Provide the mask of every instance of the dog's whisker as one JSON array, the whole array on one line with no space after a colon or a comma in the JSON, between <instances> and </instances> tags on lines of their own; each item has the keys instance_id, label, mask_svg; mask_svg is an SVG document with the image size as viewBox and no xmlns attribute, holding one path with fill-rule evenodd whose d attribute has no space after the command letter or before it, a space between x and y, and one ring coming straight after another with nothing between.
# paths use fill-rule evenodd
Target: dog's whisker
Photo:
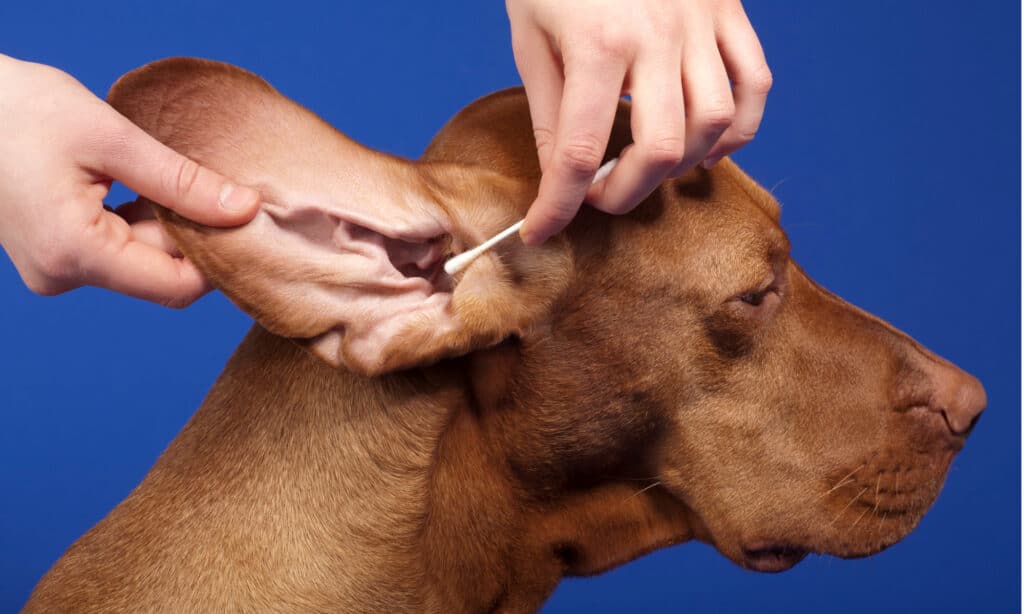
<instances>
[{"instance_id":1,"label":"dog's whisker","mask_svg":"<svg viewBox=\"0 0 1024 614\"><path fill-rule=\"evenodd\" d=\"M876 483L875 496L875 503L873 513L876 513L879 505L880 485L881 477L881 473L879 473L878 478Z\"/></svg>"},{"instance_id":2,"label":"dog's whisker","mask_svg":"<svg viewBox=\"0 0 1024 614\"><path fill-rule=\"evenodd\" d=\"M840 482L847 480L849 478L853 477L856 473L868 464L865 462L858 466L843 477Z\"/></svg>"},{"instance_id":3,"label":"dog's whisker","mask_svg":"<svg viewBox=\"0 0 1024 614\"><path fill-rule=\"evenodd\" d=\"M849 507L863 495L868 489L868 487L865 487L846 504L836 517L828 526L831 526L837 522L842 515L846 512Z\"/></svg>"},{"instance_id":4,"label":"dog's whisker","mask_svg":"<svg viewBox=\"0 0 1024 614\"><path fill-rule=\"evenodd\" d=\"M865 507L865 508L860 516L852 523L850 528L852 528L856 526L859 522L870 510L869 508Z\"/></svg>"},{"instance_id":5,"label":"dog's whisker","mask_svg":"<svg viewBox=\"0 0 1024 614\"><path fill-rule=\"evenodd\" d=\"M778 181L768 190L769 194L774 195L775 190L788 181L793 177L789 176L784 177Z\"/></svg>"},{"instance_id":6,"label":"dog's whisker","mask_svg":"<svg viewBox=\"0 0 1024 614\"><path fill-rule=\"evenodd\" d=\"M840 481L829 490L819 497L824 498L844 485L850 482L847 480L854 481L853 477L856 472L865 467L867 463L865 462L851 471L849 473L839 480Z\"/></svg>"},{"instance_id":7,"label":"dog's whisker","mask_svg":"<svg viewBox=\"0 0 1024 614\"><path fill-rule=\"evenodd\" d=\"M834 486L828 491L819 496L820 499L826 497L845 485L851 484L856 482L856 479L850 478L839 483Z\"/></svg>"},{"instance_id":8,"label":"dog's whisker","mask_svg":"<svg viewBox=\"0 0 1024 614\"><path fill-rule=\"evenodd\" d=\"M657 481L641 489L635 493L623 500L623 504L624 503L661 484L661 482Z\"/></svg>"}]
</instances>

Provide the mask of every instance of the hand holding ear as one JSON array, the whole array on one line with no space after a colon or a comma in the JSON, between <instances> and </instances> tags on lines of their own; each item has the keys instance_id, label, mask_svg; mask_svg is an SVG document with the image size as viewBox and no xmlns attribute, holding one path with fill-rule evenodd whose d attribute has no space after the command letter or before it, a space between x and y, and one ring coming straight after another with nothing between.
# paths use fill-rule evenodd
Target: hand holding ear
<instances>
[{"instance_id":1,"label":"hand holding ear","mask_svg":"<svg viewBox=\"0 0 1024 614\"><path fill-rule=\"evenodd\" d=\"M210 288L200 271L180 254L147 207L132 203L113 212L102 205L112 179L185 217L209 226L229 226L247 223L257 212L260 194L249 188L235 185L226 178L173 151L144 132L65 73L51 67L20 61L0 54L0 157L0 241L28 287L39 294L54 295L84 285L98 286L173 307L187 306Z\"/></svg>"},{"instance_id":2,"label":"hand holding ear","mask_svg":"<svg viewBox=\"0 0 1024 614\"><path fill-rule=\"evenodd\" d=\"M539 244L571 222L583 200L608 213L626 213L644 200L665 177L676 176L704 161L707 166L751 141L759 126L772 78L757 37L738 0L507 0L514 54L527 93L543 178L521 233L526 243ZM608 157L620 156L620 162L606 180L590 185L603 159L618 102L623 93L631 95L633 145Z\"/></svg>"}]
</instances>

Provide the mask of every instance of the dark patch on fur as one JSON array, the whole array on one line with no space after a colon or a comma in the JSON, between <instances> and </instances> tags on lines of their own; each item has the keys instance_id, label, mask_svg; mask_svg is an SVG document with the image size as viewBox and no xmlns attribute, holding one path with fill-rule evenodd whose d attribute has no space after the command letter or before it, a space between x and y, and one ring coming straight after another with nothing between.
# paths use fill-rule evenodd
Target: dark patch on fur
<instances>
[{"instance_id":1,"label":"dark patch on fur","mask_svg":"<svg viewBox=\"0 0 1024 614\"><path fill-rule=\"evenodd\" d=\"M569 543L562 543L554 545L554 556L563 564L566 569L573 569L580 560L580 553L577 545Z\"/></svg>"},{"instance_id":2,"label":"dark patch on fur","mask_svg":"<svg viewBox=\"0 0 1024 614\"><path fill-rule=\"evenodd\" d=\"M642 475L647 469L649 453L668 430L667 409L646 392L641 390L611 391L594 386L585 395L569 420L564 414L557 420L539 419L535 416L528 421L530 429L519 434L517 449L508 459L512 473L542 499L552 496L563 496L567 492L585 490L622 476Z\"/></svg>"},{"instance_id":3,"label":"dark patch on fur","mask_svg":"<svg viewBox=\"0 0 1024 614\"><path fill-rule=\"evenodd\" d=\"M673 181L669 184L677 197L689 200L706 201L710 199L713 189L713 185L708 172L700 167Z\"/></svg>"},{"instance_id":4,"label":"dark patch on fur","mask_svg":"<svg viewBox=\"0 0 1024 614\"><path fill-rule=\"evenodd\" d=\"M704 317L704 324L708 338L721 357L730 360L737 360L746 356L752 351L754 344L754 339L748 327L727 314L720 312Z\"/></svg>"}]
</instances>

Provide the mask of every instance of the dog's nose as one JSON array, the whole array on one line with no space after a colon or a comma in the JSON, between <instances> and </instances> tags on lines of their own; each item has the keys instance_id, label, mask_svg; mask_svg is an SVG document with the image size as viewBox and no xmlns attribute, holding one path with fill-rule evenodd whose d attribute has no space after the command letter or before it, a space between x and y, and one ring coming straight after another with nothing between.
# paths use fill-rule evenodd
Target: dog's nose
<instances>
[{"instance_id":1,"label":"dog's nose","mask_svg":"<svg viewBox=\"0 0 1024 614\"><path fill-rule=\"evenodd\" d=\"M970 431L987 404L985 389L976 378L949 363L932 365L930 376L934 387L929 409L942 413L951 432L955 435L966 436Z\"/></svg>"}]
</instances>

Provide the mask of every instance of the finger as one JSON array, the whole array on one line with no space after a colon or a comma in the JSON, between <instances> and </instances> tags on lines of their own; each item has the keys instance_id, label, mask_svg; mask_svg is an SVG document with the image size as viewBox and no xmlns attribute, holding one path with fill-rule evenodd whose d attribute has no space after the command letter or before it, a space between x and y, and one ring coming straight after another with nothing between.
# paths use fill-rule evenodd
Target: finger
<instances>
[{"instance_id":1,"label":"finger","mask_svg":"<svg viewBox=\"0 0 1024 614\"><path fill-rule=\"evenodd\" d=\"M165 146L125 119L120 128L120 138L114 140L99 171L121 182L134 191L194 221L210 226L229 226L245 223L254 216L259 204L259 195L255 190L234 184L219 174L198 164Z\"/></svg>"},{"instance_id":2,"label":"finger","mask_svg":"<svg viewBox=\"0 0 1024 614\"><path fill-rule=\"evenodd\" d=\"M708 155L706 166L710 166L720 158L735 151L751 141L758 131L763 115L768 94L772 84L772 76L758 37L740 5L725 14L718 24L718 46L733 88L736 109L732 125L728 128Z\"/></svg>"},{"instance_id":3,"label":"finger","mask_svg":"<svg viewBox=\"0 0 1024 614\"><path fill-rule=\"evenodd\" d=\"M169 236L161 223L156 219L152 208L147 201L141 198L122 204L113 211L130 225L132 239L154 246L176 258L181 258L182 254L173 239Z\"/></svg>"},{"instance_id":4,"label":"finger","mask_svg":"<svg viewBox=\"0 0 1024 614\"><path fill-rule=\"evenodd\" d=\"M538 152L538 159L542 170L546 169L554 143L555 133L564 84L561 66L545 34L532 23L527 23L520 26L514 21L512 25L512 36L514 57L527 94L534 136Z\"/></svg>"},{"instance_id":5,"label":"finger","mask_svg":"<svg viewBox=\"0 0 1024 614\"><path fill-rule=\"evenodd\" d=\"M162 251L175 258L179 258L183 257L181 252L174 240L167 233L163 226L159 221L153 219L135 222L130 225L132 239L154 247Z\"/></svg>"},{"instance_id":6,"label":"finger","mask_svg":"<svg viewBox=\"0 0 1024 614\"><path fill-rule=\"evenodd\" d=\"M735 112L735 105L726 70L710 28L689 34L683 50L682 80L686 107L686 154L671 175L677 176L695 166L705 159L716 143L732 123Z\"/></svg>"},{"instance_id":7,"label":"finger","mask_svg":"<svg viewBox=\"0 0 1024 614\"><path fill-rule=\"evenodd\" d=\"M618 62L595 62L586 60L579 65L566 64L566 82L559 114L555 144L548 163L548 167L541 180L537 199L528 212L521 234L524 242L531 245L539 244L568 225L581 205L593 178L602 161L615 116L625 74L625 65Z\"/></svg>"},{"instance_id":8,"label":"finger","mask_svg":"<svg viewBox=\"0 0 1024 614\"><path fill-rule=\"evenodd\" d=\"M683 159L685 148L685 110L679 72L679 54L677 50L667 49L660 55L640 56L630 74L632 105L631 124L634 143L622 152L619 163L606 180L592 190L588 202L597 208L613 214L626 213L651 193L655 188Z\"/></svg>"},{"instance_id":9,"label":"finger","mask_svg":"<svg viewBox=\"0 0 1024 614\"><path fill-rule=\"evenodd\" d=\"M124 221L115 214L105 210L92 229L92 235L87 243L91 248L83 251L80 260L85 283L175 308L187 306L211 289L208 282L190 261L172 257L162 249L133 239L124 229Z\"/></svg>"}]
</instances>

